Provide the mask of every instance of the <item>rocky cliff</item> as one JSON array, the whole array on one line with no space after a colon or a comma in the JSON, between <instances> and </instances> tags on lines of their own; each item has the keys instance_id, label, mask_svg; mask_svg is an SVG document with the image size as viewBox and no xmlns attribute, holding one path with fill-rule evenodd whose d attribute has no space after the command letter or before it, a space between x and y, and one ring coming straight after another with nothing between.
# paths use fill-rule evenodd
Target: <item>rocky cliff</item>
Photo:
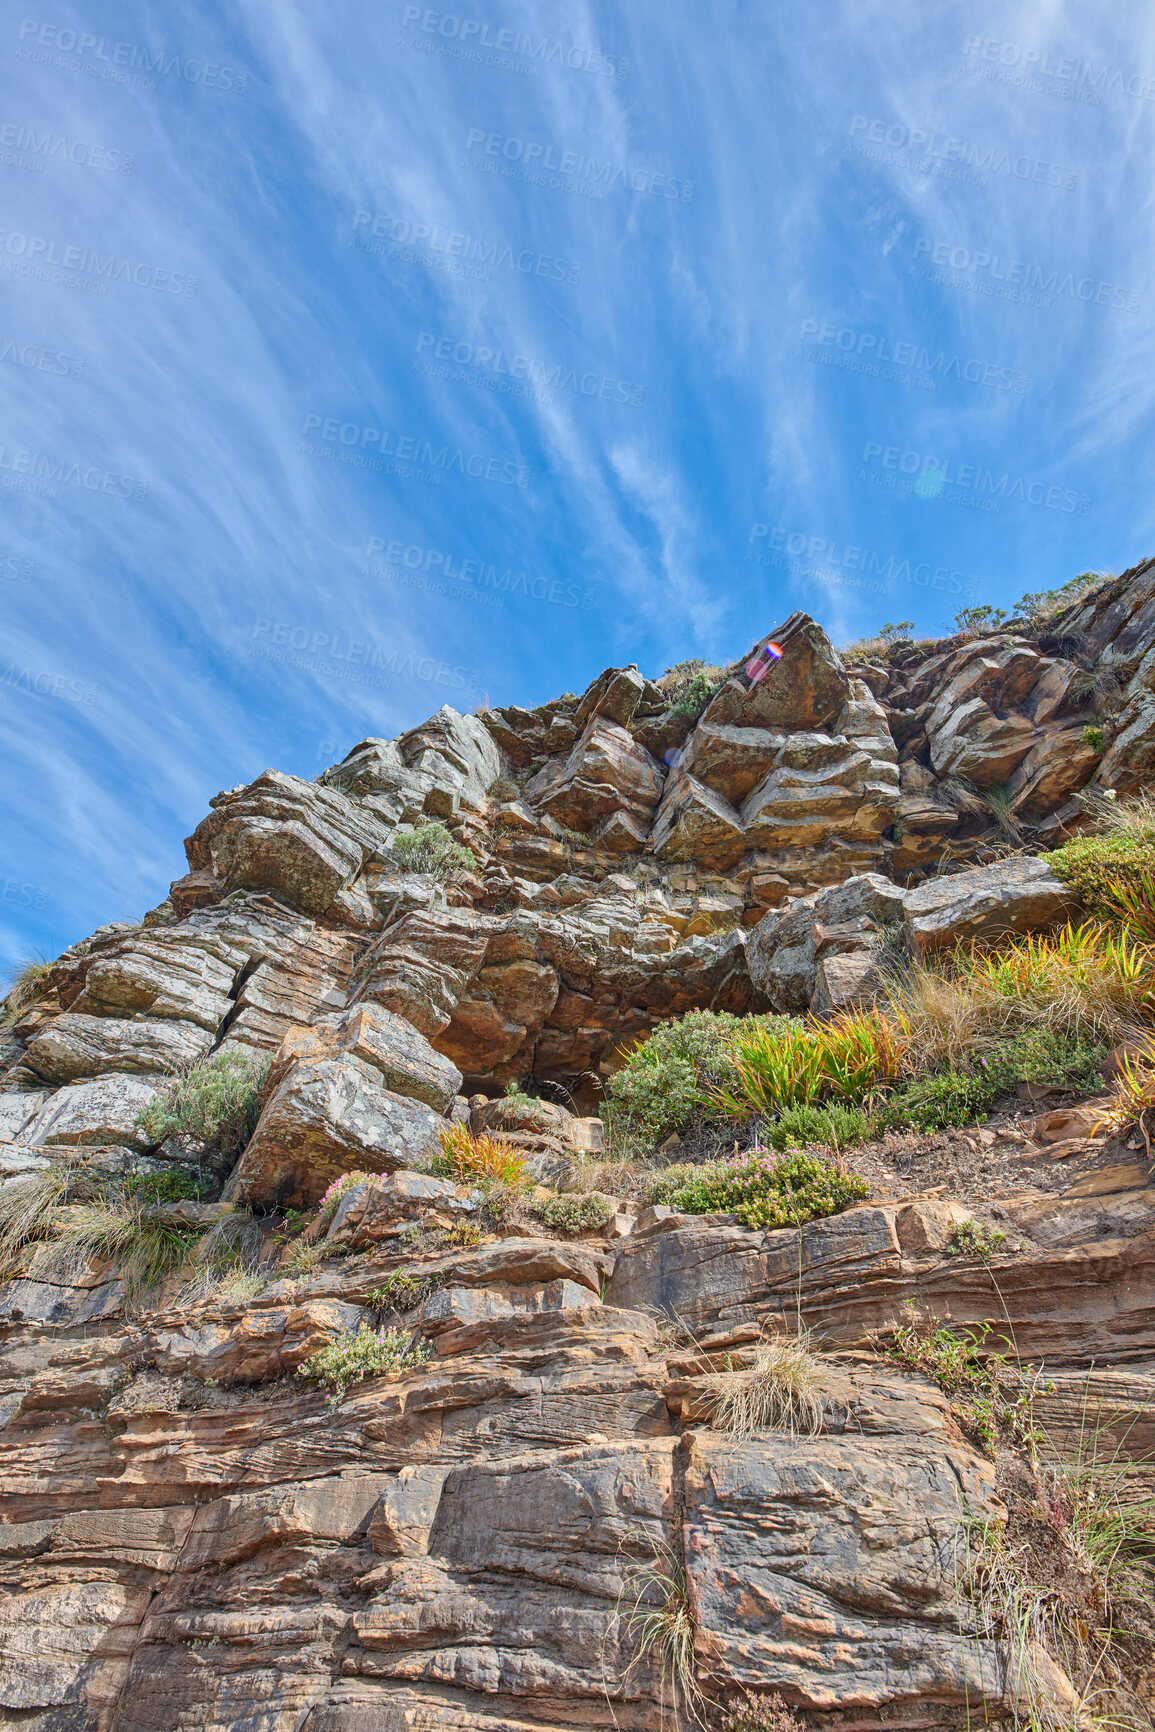
<instances>
[{"instance_id":1,"label":"rocky cliff","mask_svg":"<svg viewBox=\"0 0 1155 1732\"><path fill-rule=\"evenodd\" d=\"M1155 1198L1133 1148L1086 1141L1087 1119L1041 1094L979 1129L889 1142L866 1158L867 1200L792 1231L651 1207L598 1160L600 1091L634 1041L688 1011L829 1013L873 998L896 950L911 958L1061 924L1078 900L1037 856L1088 823L1084 789L1142 790L1155 757L1155 560L1047 612L930 644L894 638L839 655L815 621L795 614L728 670L607 668L581 696L463 716L448 708L394 741L365 739L313 783L273 771L218 795L186 844L188 871L139 926L105 926L13 998L0 1052L0 1209L8 1222L58 1174L208 1174L212 1199L157 1204L153 1219L246 1246L251 1283L213 1279L209 1261L138 1291L112 1251L68 1259L29 1226L0 1297L4 1592L0 1613L0 1724L54 1732L129 1728L344 1732L451 1727L510 1732L706 1721L750 1695L837 1729L1033 1714L995 1626L959 1618L959 1523L1007 1521L1005 1471L936 1383L888 1360L880 1348L912 1314L999 1333L1047 1376L1032 1393L1039 1426L1070 1440L1093 1404L1135 1455L1155 1441ZM710 1423L709 1378L746 1363L770 1329L801 1326L823 1350L814 1426L730 1436ZM260 1114L237 1160L156 1132L148 1114L171 1075L228 1053L262 1067ZM604 1197L592 1225L488 1210L482 1190L431 1170L451 1126L496 1135L548 1194ZM406 1369L357 1381L335 1401L296 1375L326 1345L388 1320L421 1345ZM978 1206L1015 1251L960 1260L950 1234ZM348 1172L363 1176L292 1245L289 1230ZM1125 1681L1131 1713L1151 1702L1151 1676L1138 1661ZM1061 1669L1048 1698L1055 1716L1076 1711ZM694 1676L669 1660L684 1635Z\"/></svg>"}]
</instances>

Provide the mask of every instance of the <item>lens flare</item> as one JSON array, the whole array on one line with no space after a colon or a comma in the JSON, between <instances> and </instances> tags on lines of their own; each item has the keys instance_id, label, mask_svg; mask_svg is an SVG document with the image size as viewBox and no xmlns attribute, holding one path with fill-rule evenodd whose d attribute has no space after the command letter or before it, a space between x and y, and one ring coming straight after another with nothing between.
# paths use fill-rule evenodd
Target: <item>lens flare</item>
<instances>
[{"instance_id":1,"label":"lens flare","mask_svg":"<svg viewBox=\"0 0 1155 1732\"><path fill-rule=\"evenodd\" d=\"M669 747L663 755L663 760L667 766L672 770L677 768L681 761L682 753L678 748Z\"/></svg>"},{"instance_id":2,"label":"lens flare","mask_svg":"<svg viewBox=\"0 0 1155 1732\"><path fill-rule=\"evenodd\" d=\"M783 652L780 646L773 642L767 642L747 667L746 672L751 683L755 683L764 677L770 667L782 657Z\"/></svg>"}]
</instances>

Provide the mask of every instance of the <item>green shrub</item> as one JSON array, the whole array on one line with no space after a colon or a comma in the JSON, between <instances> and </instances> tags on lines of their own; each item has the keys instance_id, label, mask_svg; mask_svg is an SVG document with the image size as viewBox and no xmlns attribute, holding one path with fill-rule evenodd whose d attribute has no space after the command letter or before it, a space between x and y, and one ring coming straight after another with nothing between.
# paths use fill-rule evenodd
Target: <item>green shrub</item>
<instances>
[{"instance_id":1,"label":"green shrub","mask_svg":"<svg viewBox=\"0 0 1155 1732\"><path fill-rule=\"evenodd\" d=\"M839 1150L866 1141L874 1132L874 1118L860 1107L831 1102L822 1104L810 1104L789 1108L763 1127L760 1133L764 1142L781 1152L793 1147L819 1145Z\"/></svg>"},{"instance_id":2,"label":"green shrub","mask_svg":"<svg viewBox=\"0 0 1155 1732\"><path fill-rule=\"evenodd\" d=\"M993 1326L986 1324L955 1331L947 1325L912 1321L897 1328L887 1354L896 1362L931 1379L947 1394L960 1398L959 1413L985 1451L993 1453L1001 1433L1007 1433L1019 1445L1037 1442L1031 1406L1035 1380L1006 1353L995 1352L995 1345L1009 1349L1011 1344L998 1338L988 1345Z\"/></svg>"},{"instance_id":3,"label":"green shrub","mask_svg":"<svg viewBox=\"0 0 1155 1732\"><path fill-rule=\"evenodd\" d=\"M574 1236L584 1232L598 1230L606 1224L613 1210L612 1200L598 1192L568 1193L551 1199L535 1211L547 1227L566 1236Z\"/></svg>"},{"instance_id":4,"label":"green shrub","mask_svg":"<svg viewBox=\"0 0 1155 1732\"><path fill-rule=\"evenodd\" d=\"M914 1129L928 1131L967 1125L987 1116L994 1096L985 1079L947 1069L900 1086L878 1112L877 1123L881 1129Z\"/></svg>"},{"instance_id":5,"label":"green shrub","mask_svg":"<svg viewBox=\"0 0 1155 1732\"><path fill-rule=\"evenodd\" d=\"M1094 724L1088 724L1082 731L1081 737L1084 743L1097 753L1102 753L1104 748L1104 737L1102 729Z\"/></svg>"},{"instance_id":6,"label":"green shrub","mask_svg":"<svg viewBox=\"0 0 1155 1732\"><path fill-rule=\"evenodd\" d=\"M697 721L722 683L709 678L705 670L695 673L669 711L669 719Z\"/></svg>"},{"instance_id":7,"label":"green shrub","mask_svg":"<svg viewBox=\"0 0 1155 1732\"><path fill-rule=\"evenodd\" d=\"M964 607L955 617L954 623L959 631L976 636L984 636L1003 631L1010 617L1005 611L987 604Z\"/></svg>"},{"instance_id":8,"label":"green shrub","mask_svg":"<svg viewBox=\"0 0 1155 1732\"><path fill-rule=\"evenodd\" d=\"M375 1310L401 1312L415 1309L435 1290L441 1278L439 1273L432 1273L422 1276L413 1276L402 1270L396 1270L388 1276L382 1286L369 1292L369 1303Z\"/></svg>"},{"instance_id":9,"label":"green shrub","mask_svg":"<svg viewBox=\"0 0 1155 1732\"><path fill-rule=\"evenodd\" d=\"M261 1095L270 1065L235 1049L226 1049L194 1063L185 1072L164 1084L155 1099L137 1116L136 1124L155 1145L176 1134L202 1145L209 1154L221 1160L237 1156L252 1134L259 1116Z\"/></svg>"},{"instance_id":10,"label":"green shrub","mask_svg":"<svg viewBox=\"0 0 1155 1732\"><path fill-rule=\"evenodd\" d=\"M1118 902L1119 886L1139 887L1145 875L1155 872L1155 803L1145 795L1136 800L1116 803L1113 811L1107 802L1100 803L1097 830L1073 837L1064 847L1042 856L1057 877L1071 884L1090 913L1110 923L1126 917Z\"/></svg>"},{"instance_id":11,"label":"green shrub","mask_svg":"<svg viewBox=\"0 0 1155 1732\"><path fill-rule=\"evenodd\" d=\"M183 1168L173 1167L160 1172L134 1175L124 1178L123 1185L125 1194L138 1200L143 1206L154 1206L178 1202L188 1199L202 1201L210 1188L208 1181L197 1177Z\"/></svg>"},{"instance_id":12,"label":"green shrub","mask_svg":"<svg viewBox=\"0 0 1155 1732\"><path fill-rule=\"evenodd\" d=\"M313 1354L298 1368L297 1375L317 1382L330 1391L329 1404L334 1407L341 1402L350 1384L365 1378L397 1373L424 1363L433 1351L425 1341L412 1339L401 1330L391 1329L378 1333L363 1322L358 1329L345 1331Z\"/></svg>"},{"instance_id":13,"label":"green shrub","mask_svg":"<svg viewBox=\"0 0 1155 1732\"><path fill-rule=\"evenodd\" d=\"M399 870L408 873L427 873L439 880L447 878L460 869L472 868L475 863L474 857L469 850L455 843L443 825L431 822L409 833L395 834L389 851Z\"/></svg>"},{"instance_id":14,"label":"green shrub","mask_svg":"<svg viewBox=\"0 0 1155 1732\"><path fill-rule=\"evenodd\" d=\"M869 1194L867 1181L823 1158L792 1149L779 1155L760 1147L730 1160L691 1168L671 1168L651 1189L651 1199L691 1214L722 1212L736 1214L750 1229L773 1229L831 1215Z\"/></svg>"},{"instance_id":15,"label":"green shrub","mask_svg":"<svg viewBox=\"0 0 1155 1732\"><path fill-rule=\"evenodd\" d=\"M983 1263L989 1263L993 1257L1007 1242L1007 1234L1000 1229L993 1228L972 1218L955 1226L946 1249L949 1256L978 1257Z\"/></svg>"},{"instance_id":16,"label":"green shrub","mask_svg":"<svg viewBox=\"0 0 1155 1732\"><path fill-rule=\"evenodd\" d=\"M1102 1084L1099 1071L1109 1049L1085 1035L1044 1027L1025 1029L973 1059L974 1072L968 1073L947 1068L900 1085L875 1113L878 1129L910 1129L931 1131L979 1122L988 1116L997 1097L1013 1090L1023 1081L1094 1090Z\"/></svg>"},{"instance_id":17,"label":"green shrub","mask_svg":"<svg viewBox=\"0 0 1155 1732\"><path fill-rule=\"evenodd\" d=\"M729 1041L743 1026L743 1019L731 1014L697 1010L676 1021L662 1024L633 1048L620 1070L609 1080L601 1113L614 1153L625 1154L640 1150L649 1151L685 1124L705 1102L705 1089L733 1074L728 1052ZM785 1025L794 1019L782 1018L773 1019Z\"/></svg>"}]
</instances>

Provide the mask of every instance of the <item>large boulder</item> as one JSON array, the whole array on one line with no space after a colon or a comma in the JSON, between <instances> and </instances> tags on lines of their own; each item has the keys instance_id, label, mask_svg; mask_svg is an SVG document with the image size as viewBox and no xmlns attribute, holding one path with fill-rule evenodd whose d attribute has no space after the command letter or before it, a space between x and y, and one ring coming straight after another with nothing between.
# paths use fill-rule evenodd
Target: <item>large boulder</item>
<instances>
[{"instance_id":1,"label":"large boulder","mask_svg":"<svg viewBox=\"0 0 1155 1732\"><path fill-rule=\"evenodd\" d=\"M998 715L980 698L973 698L948 713L940 727L931 734L931 762L938 776L967 779L981 788L1004 784L1040 738L1034 726L1026 717L1016 714Z\"/></svg>"},{"instance_id":2,"label":"large boulder","mask_svg":"<svg viewBox=\"0 0 1155 1732\"><path fill-rule=\"evenodd\" d=\"M176 1071L207 1053L213 1037L203 1026L173 1018L123 1018L66 1013L59 1016L27 1043L26 1064L40 1077L57 1084L118 1072L163 1073Z\"/></svg>"},{"instance_id":3,"label":"large boulder","mask_svg":"<svg viewBox=\"0 0 1155 1732\"><path fill-rule=\"evenodd\" d=\"M225 1193L228 1200L262 1208L315 1206L332 1180L351 1170L386 1172L427 1161L439 1152L439 1135L446 1121L429 1107L385 1088L373 1066L347 1055L331 1058L294 1060L266 1103L257 1126L234 1171Z\"/></svg>"},{"instance_id":4,"label":"large boulder","mask_svg":"<svg viewBox=\"0 0 1155 1732\"><path fill-rule=\"evenodd\" d=\"M1010 934L1052 928L1077 915L1080 901L1071 887L1057 879L1045 861L1035 858L1012 858L929 881L905 893L904 899L906 940L913 954L921 955L962 942L988 943Z\"/></svg>"},{"instance_id":5,"label":"large boulder","mask_svg":"<svg viewBox=\"0 0 1155 1732\"><path fill-rule=\"evenodd\" d=\"M880 874L864 874L771 911L750 932L747 944L747 962L753 986L773 1010L784 1012L829 1011L872 999L881 988L879 962L883 948L901 927L905 893Z\"/></svg>"},{"instance_id":6,"label":"large boulder","mask_svg":"<svg viewBox=\"0 0 1155 1732\"><path fill-rule=\"evenodd\" d=\"M375 1002L362 1002L345 1011L323 1015L310 1026L289 1031L274 1061L273 1082L291 1060L333 1057L346 1053L373 1068L386 1088L426 1104L439 1114L446 1112L460 1089L463 1076L450 1060L434 1048L411 1023Z\"/></svg>"},{"instance_id":7,"label":"large boulder","mask_svg":"<svg viewBox=\"0 0 1155 1732\"><path fill-rule=\"evenodd\" d=\"M96 1080L75 1083L59 1089L49 1097L34 1118L21 1129L20 1141L35 1147L47 1144L96 1145L120 1144L140 1149L148 1148L151 1140L137 1127L136 1119L153 1101L157 1095L156 1080L130 1074L107 1074Z\"/></svg>"},{"instance_id":8,"label":"large boulder","mask_svg":"<svg viewBox=\"0 0 1155 1732\"><path fill-rule=\"evenodd\" d=\"M1007 786L1012 795L1012 811L1017 816L1033 822L1056 810L1089 781L1099 762L1100 755L1096 747L1084 738L1084 727L1077 725L1072 728L1057 729L1044 735L1010 775Z\"/></svg>"},{"instance_id":9,"label":"large boulder","mask_svg":"<svg viewBox=\"0 0 1155 1732\"><path fill-rule=\"evenodd\" d=\"M329 907L338 891L350 884L368 861L380 858L388 849L393 829L392 814L374 809L369 800L354 800L341 791L269 770L248 786L218 796L210 803L214 809L185 843L189 864L193 872L211 872L221 894L236 889L271 890L300 911L317 916Z\"/></svg>"},{"instance_id":10,"label":"large boulder","mask_svg":"<svg viewBox=\"0 0 1155 1732\"><path fill-rule=\"evenodd\" d=\"M760 641L746 661L746 669L729 678L704 711L701 722L708 726L762 728L780 732L827 731L834 724L850 696L850 681L845 666L824 631L806 613L796 612L767 638ZM772 643L780 653L775 660L766 654L764 645Z\"/></svg>"}]
</instances>

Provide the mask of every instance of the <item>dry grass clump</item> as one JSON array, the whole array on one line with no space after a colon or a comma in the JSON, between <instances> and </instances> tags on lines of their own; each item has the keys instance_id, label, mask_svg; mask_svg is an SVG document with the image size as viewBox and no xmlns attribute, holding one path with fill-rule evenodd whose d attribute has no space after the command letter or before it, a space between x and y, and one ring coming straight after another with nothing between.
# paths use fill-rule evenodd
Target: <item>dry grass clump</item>
<instances>
[{"instance_id":1,"label":"dry grass clump","mask_svg":"<svg viewBox=\"0 0 1155 1732\"><path fill-rule=\"evenodd\" d=\"M956 1557L957 1594L962 1617L973 1634L992 1640L999 1655L999 1673L989 1698L1029 1732L1070 1732L1091 1726L1135 1729L1151 1721L1126 1680L1135 1669L1136 1642L1150 1654L1155 1552L1155 1498L1149 1490L1149 1460L1126 1455L1127 1436L1149 1411L1142 1406L1117 1437L1113 1416L1101 1413L1091 1424L1085 1408L1074 1450L1058 1451L1032 1421L1021 1432L1022 1455L1000 1475L1006 1520L963 1518Z\"/></svg>"},{"instance_id":2,"label":"dry grass clump","mask_svg":"<svg viewBox=\"0 0 1155 1732\"><path fill-rule=\"evenodd\" d=\"M662 1695L660 1707L663 1726L667 1697L674 1710L674 1725L680 1725L683 1711L693 1725L704 1726L705 1700L696 1680L695 1649L697 1623L683 1561L667 1544L648 1536L638 1536L651 1546L650 1560L631 1559L625 1569L615 1622L621 1620L624 1606L624 1635L633 1652L626 1679L647 1660L658 1671Z\"/></svg>"},{"instance_id":3,"label":"dry grass clump","mask_svg":"<svg viewBox=\"0 0 1155 1732\"><path fill-rule=\"evenodd\" d=\"M938 1063L965 1069L977 1045L989 1044L1025 1028L1039 1027L1116 1042L1132 1036L1155 1012L1155 949L1093 923L1067 926L1055 934L1011 938L997 951L964 950L911 968L893 985L890 1008L922 1070Z\"/></svg>"},{"instance_id":4,"label":"dry grass clump","mask_svg":"<svg viewBox=\"0 0 1155 1732\"><path fill-rule=\"evenodd\" d=\"M194 1235L172 1225L151 1218L145 1206L122 1194L102 1196L89 1202L72 1205L55 1224L57 1234L40 1268L66 1282L77 1278L93 1259L110 1263L124 1286L129 1303L149 1292L185 1263L194 1242Z\"/></svg>"},{"instance_id":5,"label":"dry grass clump","mask_svg":"<svg viewBox=\"0 0 1155 1732\"><path fill-rule=\"evenodd\" d=\"M712 1405L711 1424L739 1442L760 1430L773 1430L792 1436L816 1436L822 1427L822 1407L816 1393L821 1381L820 1367L805 1331L797 1336L772 1339L757 1350L753 1364L748 1368L715 1372L705 1379L705 1391Z\"/></svg>"},{"instance_id":6,"label":"dry grass clump","mask_svg":"<svg viewBox=\"0 0 1155 1732\"><path fill-rule=\"evenodd\" d=\"M16 1023L44 989L46 978L53 965L46 957L38 956L17 965L9 976L11 983L6 995L0 1002L0 1027L6 1027Z\"/></svg>"}]
</instances>

